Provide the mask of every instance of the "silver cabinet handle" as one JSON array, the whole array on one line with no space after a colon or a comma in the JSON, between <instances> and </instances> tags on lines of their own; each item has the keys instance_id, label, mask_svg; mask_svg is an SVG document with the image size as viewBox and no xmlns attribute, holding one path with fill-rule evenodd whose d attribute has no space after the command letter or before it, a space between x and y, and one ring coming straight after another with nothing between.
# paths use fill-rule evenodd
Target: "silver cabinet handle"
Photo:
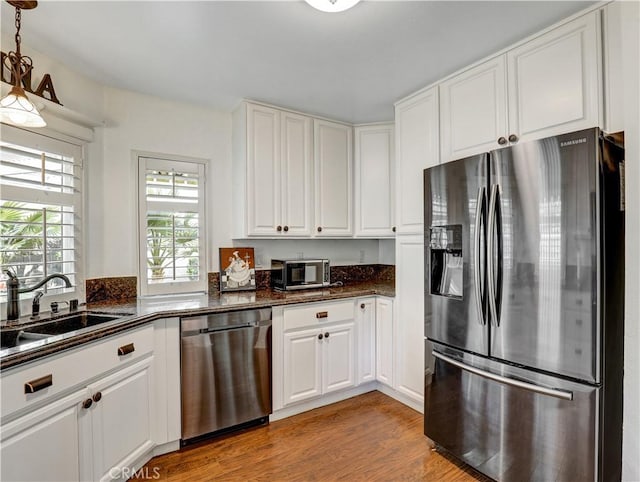
<instances>
[{"instance_id":1,"label":"silver cabinet handle","mask_svg":"<svg viewBox=\"0 0 640 482\"><path fill-rule=\"evenodd\" d=\"M493 184L491 188L489 207L487 233L487 278L489 305L492 321L497 326L499 326L499 320L495 292L495 278L493 258L494 246L494 235L496 219L496 202L498 194L499 184Z\"/></svg>"},{"instance_id":2,"label":"silver cabinet handle","mask_svg":"<svg viewBox=\"0 0 640 482\"><path fill-rule=\"evenodd\" d=\"M573 400L573 392L544 387L539 385L510 378L488 372L465 364L440 353L433 351L432 353L434 357L468 372L502 384L524 389L533 392L558 398L569 401Z\"/></svg>"},{"instance_id":3,"label":"silver cabinet handle","mask_svg":"<svg viewBox=\"0 0 640 482\"><path fill-rule=\"evenodd\" d=\"M476 208L475 231L474 248L474 255L475 259L474 264L474 276L475 288L476 306L479 316L480 324L486 325L486 321L482 304L481 277L480 271L481 267L480 259L481 243L481 234L480 230L481 226L481 220L485 197L485 188L483 187L478 189L478 194Z\"/></svg>"}]
</instances>

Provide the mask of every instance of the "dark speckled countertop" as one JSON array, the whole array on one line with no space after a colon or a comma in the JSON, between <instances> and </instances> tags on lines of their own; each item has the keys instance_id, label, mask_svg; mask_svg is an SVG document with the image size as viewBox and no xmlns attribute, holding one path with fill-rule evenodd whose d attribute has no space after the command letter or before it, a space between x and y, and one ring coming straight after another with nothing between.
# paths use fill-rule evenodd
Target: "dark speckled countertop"
<instances>
[{"instance_id":1,"label":"dark speckled countertop","mask_svg":"<svg viewBox=\"0 0 640 482\"><path fill-rule=\"evenodd\" d=\"M109 336L122 331L146 324L156 319L206 314L226 311L343 299L375 295L395 297L395 290L393 282L363 282L350 283L345 286L314 290L304 290L285 293L271 290L264 290L206 295L187 295L129 300L109 303L92 303L80 308L95 312L124 315L124 317L92 327L43 339L0 351L0 370L4 370L93 341ZM28 316L11 323L3 322L0 327L4 331L31 326L35 324Z\"/></svg>"}]
</instances>

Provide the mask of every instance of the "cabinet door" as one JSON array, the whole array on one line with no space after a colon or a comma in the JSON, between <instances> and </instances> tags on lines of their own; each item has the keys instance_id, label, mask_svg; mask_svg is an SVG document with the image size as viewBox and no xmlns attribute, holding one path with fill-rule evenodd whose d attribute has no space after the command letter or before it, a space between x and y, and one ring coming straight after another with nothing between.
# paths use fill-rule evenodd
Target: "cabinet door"
<instances>
[{"instance_id":1,"label":"cabinet door","mask_svg":"<svg viewBox=\"0 0 640 482\"><path fill-rule=\"evenodd\" d=\"M277 235L276 226L281 225L280 158L280 112L275 109L247 103L247 235Z\"/></svg>"},{"instance_id":2,"label":"cabinet door","mask_svg":"<svg viewBox=\"0 0 640 482\"><path fill-rule=\"evenodd\" d=\"M442 162L463 158L500 147L497 139L507 137L507 121L505 56L501 55L453 77L440 84L440 101Z\"/></svg>"},{"instance_id":3,"label":"cabinet door","mask_svg":"<svg viewBox=\"0 0 640 482\"><path fill-rule=\"evenodd\" d=\"M392 387L393 385L393 303L391 300L384 298L377 298L376 304L376 379L380 382Z\"/></svg>"},{"instance_id":4,"label":"cabinet door","mask_svg":"<svg viewBox=\"0 0 640 482\"><path fill-rule=\"evenodd\" d=\"M122 468L129 467L153 446L151 434L151 365L154 357L150 357L134 365L119 371L89 386L94 402L90 409L92 416L93 450L93 480L109 480L117 476Z\"/></svg>"},{"instance_id":5,"label":"cabinet door","mask_svg":"<svg viewBox=\"0 0 640 482\"><path fill-rule=\"evenodd\" d=\"M351 236L353 232L352 219L352 127L323 120L314 119L314 151L315 173L315 212L316 236Z\"/></svg>"},{"instance_id":6,"label":"cabinet door","mask_svg":"<svg viewBox=\"0 0 640 482\"><path fill-rule=\"evenodd\" d=\"M608 133L624 131L624 116L625 104L624 91L625 77L624 73L625 69L624 53L626 45L632 45L633 39L624 39L623 30L623 19L632 19L634 15L626 11L633 3L619 2L611 2L603 10L603 59L604 81L604 113L603 130Z\"/></svg>"},{"instance_id":7,"label":"cabinet door","mask_svg":"<svg viewBox=\"0 0 640 482\"><path fill-rule=\"evenodd\" d=\"M395 178L396 188L396 219L397 234L404 233L410 233L417 234L422 233L423 221L423 170L438 164L440 158L439 149L438 90L434 87L397 105L395 111L396 159L396 174Z\"/></svg>"},{"instance_id":8,"label":"cabinet door","mask_svg":"<svg viewBox=\"0 0 640 482\"><path fill-rule=\"evenodd\" d=\"M354 341L355 323L336 325L329 328L323 328L324 339L323 340L323 393L328 393L350 387L355 386L355 345Z\"/></svg>"},{"instance_id":9,"label":"cabinet door","mask_svg":"<svg viewBox=\"0 0 640 482\"><path fill-rule=\"evenodd\" d=\"M321 354L323 338L319 340L320 330L315 328L311 330L285 332L284 337L284 371L283 375L284 395L283 406L289 404L314 397L322 394L321 365Z\"/></svg>"},{"instance_id":10,"label":"cabinet door","mask_svg":"<svg viewBox=\"0 0 640 482\"><path fill-rule=\"evenodd\" d=\"M396 313L397 317L394 321L395 330L394 334L395 344L395 368L394 372L395 388L406 395L419 402L423 402L425 360L424 351L424 241L422 236L396 237Z\"/></svg>"},{"instance_id":11,"label":"cabinet door","mask_svg":"<svg viewBox=\"0 0 640 482\"><path fill-rule=\"evenodd\" d=\"M282 234L292 236L309 236L312 231L312 188L311 184L312 174L312 118L287 112L281 112L281 178Z\"/></svg>"},{"instance_id":12,"label":"cabinet door","mask_svg":"<svg viewBox=\"0 0 640 482\"><path fill-rule=\"evenodd\" d=\"M598 12L592 12L553 30L519 47L508 52L509 102L509 133L517 135L521 141L547 137L567 132L598 126L599 99L598 62Z\"/></svg>"},{"instance_id":13,"label":"cabinet door","mask_svg":"<svg viewBox=\"0 0 640 482\"><path fill-rule=\"evenodd\" d=\"M394 209L394 191L393 187L394 179L394 138L393 125L377 125L375 126L362 126L354 128L355 142L355 235L366 237L393 237Z\"/></svg>"},{"instance_id":14,"label":"cabinet door","mask_svg":"<svg viewBox=\"0 0 640 482\"><path fill-rule=\"evenodd\" d=\"M376 305L374 297L357 300L357 309L356 314L358 349L357 353L358 367L357 384L375 380L376 376L376 342L375 338L376 330Z\"/></svg>"},{"instance_id":15,"label":"cabinet door","mask_svg":"<svg viewBox=\"0 0 640 482\"><path fill-rule=\"evenodd\" d=\"M79 418L84 415L81 403L88 393L83 390L24 416L2 426L2 441L0 445L1 473L0 479L8 481L46 481L81 480L79 436L80 431Z\"/></svg>"}]
</instances>

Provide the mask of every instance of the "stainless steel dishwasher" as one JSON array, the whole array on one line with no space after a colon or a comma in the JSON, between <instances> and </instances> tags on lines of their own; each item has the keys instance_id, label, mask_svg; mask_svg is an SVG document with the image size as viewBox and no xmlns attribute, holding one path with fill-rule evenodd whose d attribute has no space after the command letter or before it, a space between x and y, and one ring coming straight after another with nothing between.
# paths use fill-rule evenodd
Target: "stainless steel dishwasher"
<instances>
[{"instance_id":1,"label":"stainless steel dishwasher","mask_svg":"<svg viewBox=\"0 0 640 482\"><path fill-rule=\"evenodd\" d=\"M271 395L271 308L264 308L212 314L203 316L181 318L181 394L182 416L182 443L186 444L192 439L216 432L252 424L266 423L272 410Z\"/></svg>"}]
</instances>

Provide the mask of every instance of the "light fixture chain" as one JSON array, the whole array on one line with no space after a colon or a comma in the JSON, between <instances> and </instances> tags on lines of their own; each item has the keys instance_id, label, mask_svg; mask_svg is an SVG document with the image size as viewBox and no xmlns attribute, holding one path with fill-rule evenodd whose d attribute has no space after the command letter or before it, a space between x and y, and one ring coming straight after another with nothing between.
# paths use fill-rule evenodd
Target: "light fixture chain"
<instances>
[{"instance_id":1,"label":"light fixture chain","mask_svg":"<svg viewBox=\"0 0 640 482\"><path fill-rule=\"evenodd\" d=\"M21 9L18 7L16 7L15 19L16 35L15 33L16 48L16 52L19 56L20 52L20 46L21 38L20 34L21 22Z\"/></svg>"}]
</instances>

